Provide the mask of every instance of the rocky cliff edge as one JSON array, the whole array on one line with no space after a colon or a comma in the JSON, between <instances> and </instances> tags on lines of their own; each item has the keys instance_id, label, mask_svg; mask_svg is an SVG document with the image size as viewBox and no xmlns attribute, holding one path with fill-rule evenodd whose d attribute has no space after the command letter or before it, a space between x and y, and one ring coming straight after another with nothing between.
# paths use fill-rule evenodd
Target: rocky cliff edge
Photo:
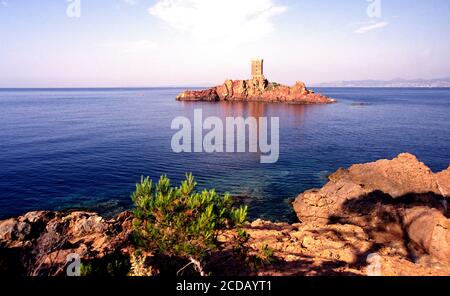
<instances>
[{"instance_id":1,"label":"rocky cliff edge","mask_svg":"<svg viewBox=\"0 0 450 296\"><path fill-rule=\"evenodd\" d=\"M205 268L215 275L414 275L450 275L450 221L448 215L448 203L450 183L450 168L436 174L411 154L402 154L392 160L382 160L372 163L355 165L347 169L340 169L329 177L329 181L323 188L310 190L298 196L293 204L300 222L295 224L280 223L258 220L246 225L246 230L250 236L249 246L255 254L270 250L274 259L256 268L236 261L230 242L235 238L234 230L225 231L220 235L221 249L208 257ZM133 255L132 234L132 213L126 212L109 221L94 213L76 212L67 213L42 211L29 213L21 217L0 221L0 273L31 275L64 275L68 263L67 256L74 253L79 255L82 261L100 264L116 261L120 258L129 258Z\"/></svg>"},{"instance_id":2,"label":"rocky cliff edge","mask_svg":"<svg viewBox=\"0 0 450 296\"><path fill-rule=\"evenodd\" d=\"M228 80L222 85L205 90L196 91L188 90L180 94L177 98L178 101L207 101L211 102L226 101L236 102L243 101L275 102L282 103L313 104L327 104L337 102L335 100L308 90L303 82L298 82L292 87L281 85L277 83L271 83L266 80Z\"/></svg>"}]
</instances>

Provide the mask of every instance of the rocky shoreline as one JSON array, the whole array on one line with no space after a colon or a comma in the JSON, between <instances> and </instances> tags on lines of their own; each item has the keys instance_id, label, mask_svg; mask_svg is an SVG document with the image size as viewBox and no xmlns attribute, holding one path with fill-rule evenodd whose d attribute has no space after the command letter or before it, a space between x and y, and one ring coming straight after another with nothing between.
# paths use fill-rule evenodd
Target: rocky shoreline
<instances>
[{"instance_id":1,"label":"rocky shoreline","mask_svg":"<svg viewBox=\"0 0 450 296\"><path fill-rule=\"evenodd\" d=\"M303 82L298 82L292 87L287 86L276 83L271 83L264 79L260 80L251 79L253 80L228 80L222 85L204 90L195 91L187 90L177 96L177 101L198 101L217 102L221 101L232 102L256 102L304 104L326 104L335 103L335 100L308 90Z\"/></svg>"},{"instance_id":2,"label":"rocky shoreline","mask_svg":"<svg viewBox=\"0 0 450 296\"><path fill-rule=\"evenodd\" d=\"M340 169L329 177L329 181L324 187L307 191L296 198L292 204L300 222L293 224L257 220L244 226L249 235L248 244L255 253L262 249L272 250L275 260L253 267L241 264L235 260L230 246L234 236L233 230L224 231L219 238L221 250L209 255L205 268L214 275L311 275L413 275L417 276L450 275L450 224L448 206L450 195L450 167L446 170L436 174L411 154L402 154L392 160L382 160L372 163L355 165L348 169ZM133 232L133 214L125 212L110 220L106 220L95 213L81 212L59 212L41 211L29 213L21 217L0 221L0 274L47 276L65 275L68 254L78 254L83 262L103 264L132 256L134 249L132 242Z\"/></svg>"}]
</instances>

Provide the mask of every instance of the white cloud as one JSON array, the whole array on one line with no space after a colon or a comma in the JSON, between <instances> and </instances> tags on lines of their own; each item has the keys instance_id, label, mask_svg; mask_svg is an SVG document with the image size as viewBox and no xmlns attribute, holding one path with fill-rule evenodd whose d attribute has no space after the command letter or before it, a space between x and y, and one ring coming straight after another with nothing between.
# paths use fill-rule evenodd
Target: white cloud
<instances>
[{"instance_id":1,"label":"white cloud","mask_svg":"<svg viewBox=\"0 0 450 296\"><path fill-rule=\"evenodd\" d=\"M171 26L171 27L184 33L188 33L197 38L210 41L233 42L237 43L248 40L254 40L271 33L274 29L272 18L285 12L288 8L276 4L271 0L163 0L159 0L155 5L149 8L149 14L157 17Z\"/></svg>"},{"instance_id":2,"label":"white cloud","mask_svg":"<svg viewBox=\"0 0 450 296\"><path fill-rule=\"evenodd\" d=\"M0 2L2 6L7 7L9 6L7 1L2 1Z\"/></svg>"},{"instance_id":3,"label":"white cloud","mask_svg":"<svg viewBox=\"0 0 450 296\"><path fill-rule=\"evenodd\" d=\"M101 44L100 46L107 49L107 50L111 50L116 51L123 54L148 53L157 51L159 48L158 44L154 42L147 40L142 40L138 41L118 43L111 43Z\"/></svg>"},{"instance_id":4,"label":"white cloud","mask_svg":"<svg viewBox=\"0 0 450 296\"><path fill-rule=\"evenodd\" d=\"M380 29L385 27L389 25L389 22L379 22L375 23L372 23L368 25L363 26L359 28L354 32L358 34L363 34L373 30Z\"/></svg>"},{"instance_id":5,"label":"white cloud","mask_svg":"<svg viewBox=\"0 0 450 296\"><path fill-rule=\"evenodd\" d=\"M134 5L138 4L138 0L123 0L124 3L130 5Z\"/></svg>"}]
</instances>

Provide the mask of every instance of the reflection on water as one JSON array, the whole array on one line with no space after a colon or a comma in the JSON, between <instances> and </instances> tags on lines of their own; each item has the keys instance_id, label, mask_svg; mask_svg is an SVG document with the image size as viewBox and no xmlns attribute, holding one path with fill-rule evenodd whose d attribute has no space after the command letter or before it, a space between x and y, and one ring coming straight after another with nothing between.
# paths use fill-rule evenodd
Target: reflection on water
<instances>
[{"instance_id":1,"label":"reflection on water","mask_svg":"<svg viewBox=\"0 0 450 296\"><path fill-rule=\"evenodd\" d=\"M187 172L192 172L197 179L201 188L215 188L221 192L230 192L250 205L252 217L286 220L294 219L289 202L304 190L324 185L327 175L342 166L393 157L405 150L414 153L435 171L448 168L450 157L450 124L447 117L450 112L450 91L445 89L324 89L319 91L339 100L337 104L320 106L250 103L191 103L174 101L180 89L152 89L126 90L54 90L0 91L0 126L0 218L18 215L26 211L39 209L90 208L105 213L116 212L130 207L129 197L141 175L148 175L156 180L162 174L167 174L177 185ZM172 120L178 116L193 117L194 109L202 108L203 117L280 117L280 160L274 164L261 164L259 153L195 153L177 154L172 152L171 141L174 131L170 128ZM354 103L364 103L364 107L354 107Z\"/></svg>"}]
</instances>

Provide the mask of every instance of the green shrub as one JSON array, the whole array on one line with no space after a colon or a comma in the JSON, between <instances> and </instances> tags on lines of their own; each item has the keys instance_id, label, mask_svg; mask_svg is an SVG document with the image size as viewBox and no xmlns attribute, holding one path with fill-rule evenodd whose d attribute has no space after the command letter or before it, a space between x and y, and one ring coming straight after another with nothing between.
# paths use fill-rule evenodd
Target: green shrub
<instances>
[{"instance_id":1,"label":"green shrub","mask_svg":"<svg viewBox=\"0 0 450 296\"><path fill-rule=\"evenodd\" d=\"M142 178L140 183L136 184L136 191L132 196L132 200L135 206L134 213L135 218L133 222L139 243L145 248L151 251L170 256L177 256L201 259L208 252L218 247L217 237L220 230L233 227L238 227L247 221L247 207L242 207L238 209L233 208L232 201L229 195L221 196L213 190L198 192L194 191L197 184L191 174L187 174L180 187L171 187L170 180L164 175L155 186L149 178Z\"/></svg>"},{"instance_id":2,"label":"green shrub","mask_svg":"<svg viewBox=\"0 0 450 296\"><path fill-rule=\"evenodd\" d=\"M99 276L110 276L115 277L126 276L130 271L130 260L129 256L124 255L119 252L116 252L101 259L92 260L87 262L82 263L80 267L80 275L84 277Z\"/></svg>"},{"instance_id":3,"label":"green shrub","mask_svg":"<svg viewBox=\"0 0 450 296\"><path fill-rule=\"evenodd\" d=\"M276 259L274 254L274 250L267 245L262 246L264 247L261 250L262 254L259 257L263 265L268 265L272 264L276 262Z\"/></svg>"},{"instance_id":4,"label":"green shrub","mask_svg":"<svg viewBox=\"0 0 450 296\"><path fill-rule=\"evenodd\" d=\"M281 84L276 82L273 82L269 85L271 85L272 89L276 89L282 86Z\"/></svg>"}]
</instances>

